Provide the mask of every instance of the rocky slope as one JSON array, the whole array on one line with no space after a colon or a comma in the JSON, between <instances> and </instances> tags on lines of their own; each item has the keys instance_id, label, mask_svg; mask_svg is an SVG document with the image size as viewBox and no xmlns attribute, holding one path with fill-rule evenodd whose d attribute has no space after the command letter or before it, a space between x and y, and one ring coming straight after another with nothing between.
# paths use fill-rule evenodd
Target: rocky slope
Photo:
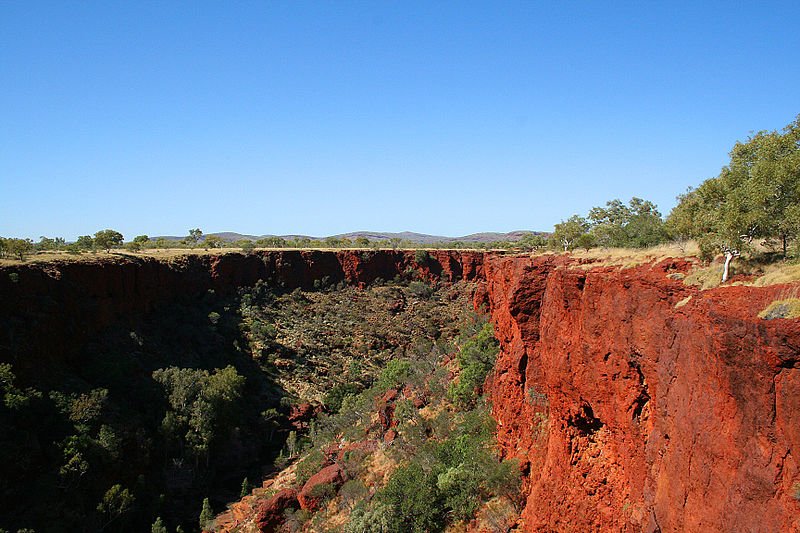
<instances>
[{"instance_id":1,"label":"rocky slope","mask_svg":"<svg viewBox=\"0 0 800 533\"><path fill-rule=\"evenodd\" d=\"M214 290L223 292L264 279L288 287L312 287L316 279L361 285L413 269L430 278L482 280L475 304L489 309L502 350L487 386L504 453L521 459L526 477L523 489L527 498L518 531L790 531L800 529L800 504L796 497L800 471L792 451L800 446L800 320L760 320L756 315L772 301L786 296L789 286L755 287L730 286L702 292L680 281L691 263L677 259L630 268L579 265L561 256L513 257L467 252L432 252L425 258L410 252L352 252L276 251L247 256L184 257L169 263L143 259L7 267L0 270L0 361L9 361L23 373L36 371L68 339L77 346L107 325L147 311L182 294Z\"/></svg>"}]
</instances>

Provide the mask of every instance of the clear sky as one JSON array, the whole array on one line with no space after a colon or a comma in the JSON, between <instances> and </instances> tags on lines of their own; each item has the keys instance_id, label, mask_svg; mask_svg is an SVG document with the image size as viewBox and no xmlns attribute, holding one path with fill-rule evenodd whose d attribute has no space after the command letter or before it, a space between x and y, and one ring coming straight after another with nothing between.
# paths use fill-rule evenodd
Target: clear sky
<instances>
[{"instance_id":1,"label":"clear sky","mask_svg":"<svg viewBox=\"0 0 800 533\"><path fill-rule=\"evenodd\" d=\"M100 2L0 1L0 236L76 236L114 227L129 239L140 233L185 235L189 228L257 234L332 234L356 230L413 231L456 236L479 231L550 230L554 223L614 198L644 197L657 203L666 215L678 193L719 172L733 143L760 129L780 129L800 113L800 2L471 2L298 2Z\"/></svg>"}]
</instances>

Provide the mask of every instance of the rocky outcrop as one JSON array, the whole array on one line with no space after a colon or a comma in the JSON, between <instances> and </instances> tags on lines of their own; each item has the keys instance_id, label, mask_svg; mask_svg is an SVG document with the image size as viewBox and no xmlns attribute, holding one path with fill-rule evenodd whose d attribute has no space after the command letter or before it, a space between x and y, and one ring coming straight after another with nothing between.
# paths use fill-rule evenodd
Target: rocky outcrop
<instances>
[{"instance_id":1,"label":"rocky outcrop","mask_svg":"<svg viewBox=\"0 0 800 533\"><path fill-rule=\"evenodd\" d=\"M298 493L293 489L286 488L280 491L267 499L259 501L255 511L255 523L259 531L264 532L272 532L277 530L284 521L286 509L298 508Z\"/></svg>"},{"instance_id":2,"label":"rocky outcrop","mask_svg":"<svg viewBox=\"0 0 800 533\"><path fill-rule=\"evenodd\" d=\"M310 477L303 487L298 495L298 499L301 509L313 511L319 508L326 496L330 496L334 494L339 485L344 481L344 475L341 467L337 464L331 464Z\"/></svg>"},{"instance_id":3,"label":"rocky outcrop","mask_svg":"<svg viewBox=\"0 0 800 533\"><path fill-rule=\"evenodd\" d=\"M669 261L632 268L576 268L553 258L496 258L485 261L486 294L502 349L488 387L505 455L519 457L527 474L525 489L527 501L519 529L525 531L796 531L800 525L800 509L793 488L800 478L795 451L800 445L797 418L800 396L800 320L760 320L756 315L788 287L726 287L702 292L681 283L679 274L689 266L683 261Z\"/></svg>"}]
</instances>

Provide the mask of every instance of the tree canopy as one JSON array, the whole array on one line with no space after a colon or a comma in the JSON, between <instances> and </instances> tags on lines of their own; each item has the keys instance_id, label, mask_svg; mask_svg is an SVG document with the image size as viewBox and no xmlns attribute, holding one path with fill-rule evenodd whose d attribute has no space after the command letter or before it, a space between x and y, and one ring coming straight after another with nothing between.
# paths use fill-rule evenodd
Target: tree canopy
<instances>
[{"instance_id":1,"label":"tree canopy","mask_svg":"<svg viewBox=\"0 0 800 533\"><path fill-rule=\"evenodd\" d=\"M780 132L762 131L750 136L746 142L737 142L730 153L730 161L717 176L704 181L699 187L678 197L679 202L668 218L668 226L674 235L697 239L703 254L708 257L722 252L726 258L723 280L727 279L729 265L732 259L750 248L754 239L779 242L785 256L789 241L796 238L800 229L800 115Z\"/></svg>"},{"instance_id":2,"label":"tree canopy","mask_svg":"<svg viewBox=\"0 0 800 533\"><path fill-rule=\"evenodd\" d=\"M112 247L121 245L123 241L123 235L117 231L111 229L107 229L96 232L94 238L94 244L98 247L104 249L109 252Z\"/></svg>"}]
</instances>

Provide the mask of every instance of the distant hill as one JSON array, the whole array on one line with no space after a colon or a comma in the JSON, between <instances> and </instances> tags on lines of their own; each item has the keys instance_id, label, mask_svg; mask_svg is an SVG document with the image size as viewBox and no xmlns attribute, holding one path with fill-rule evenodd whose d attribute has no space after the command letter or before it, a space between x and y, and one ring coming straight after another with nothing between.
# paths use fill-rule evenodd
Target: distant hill
<instances>
[{"instance_id":1,"label":"distant hill","mask_svg":"<svg viewBox=\"0 0 800 533\"><path fill-rule=\"evenodd\" d=\"M518 230L506 233L494 232L485 232L456 237L441 236L410 232L386 232L360 231L334 235L331 237L346 238L353 240L363 237L371 241L389 240L393 238L399 238L406 241L423 244L462 242L467 243L484 243L498 241L517 241L527 234L547 234L543 232L539 232L523 230ZM275 235L263 235L259 236L232 232L219 232L206 234L217 236L228 242L246 239L255 241L262 238L273 237ZM323 240L327 237L317 237L293 234L279 236L286 240L310 239L315 240ZM163 238L167 240L182 240L185 236L158 236L151 239Z\"/></svg>"}]
</instances>

